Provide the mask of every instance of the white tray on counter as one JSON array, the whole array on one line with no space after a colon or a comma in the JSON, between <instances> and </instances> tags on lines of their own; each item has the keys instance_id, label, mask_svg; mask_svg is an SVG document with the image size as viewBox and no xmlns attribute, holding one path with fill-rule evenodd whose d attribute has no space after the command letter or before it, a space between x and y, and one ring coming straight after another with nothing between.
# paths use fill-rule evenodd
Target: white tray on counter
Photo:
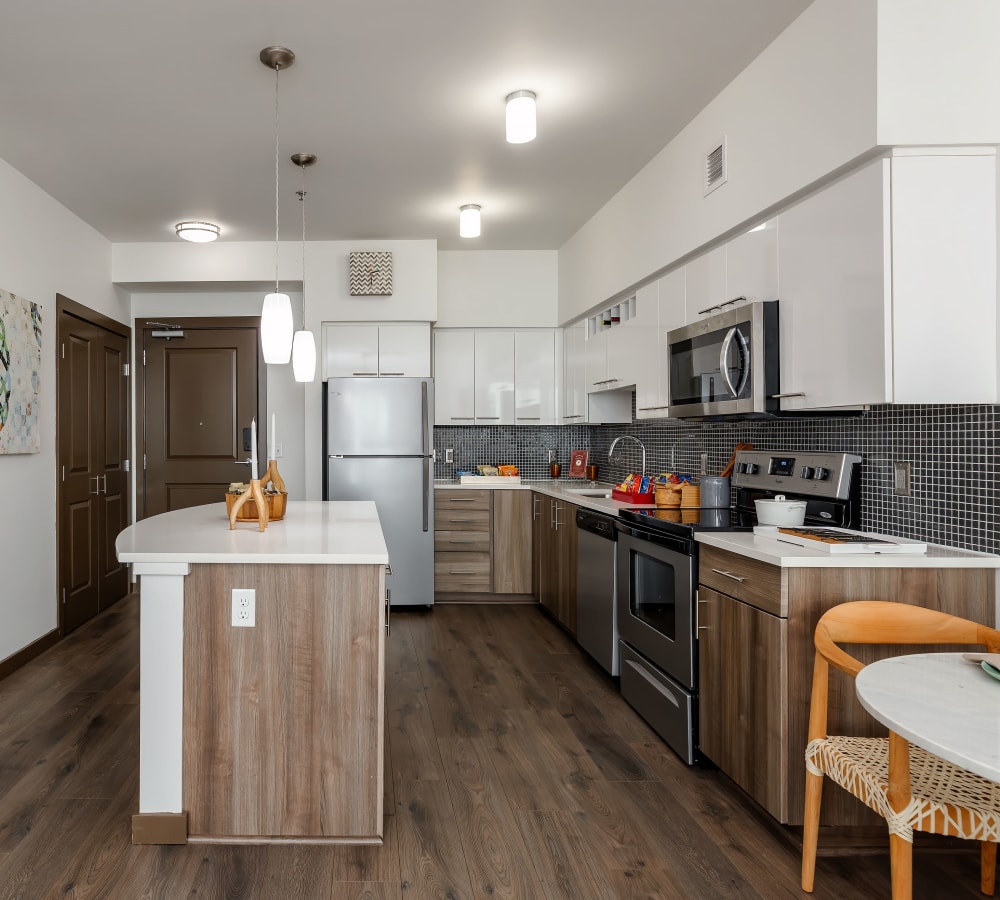
<instances>
[{"instance_id":1,"label":"white tray on counter","mask_svg":"<svg viewBox=\"0 0 1000 900\"><path fill-rule=\"evenodd\" d=\"M475 485L521 484L521 476L492 476L470 475L463 475L459 477L459 484Z\"/></svg>"},{"instance_id":2,"label":"white tray on counter","mask_svg":"<svg viewBox=\"0 0 1000 900\"><path fill-rule=\"evenodd\" d=\"M779 530L779 526L767 526L757 525L753 530L755 536L767 538L831 554L925 554L927 550L927 543L899 537L869 534L847 529L824 526L820 528L800 527L803 531L820 531L830 535L839 534L851 539L850 543L830 543L820 540ZM858 540L865 537L866 541Z\"/></svg>"}]
</instances>

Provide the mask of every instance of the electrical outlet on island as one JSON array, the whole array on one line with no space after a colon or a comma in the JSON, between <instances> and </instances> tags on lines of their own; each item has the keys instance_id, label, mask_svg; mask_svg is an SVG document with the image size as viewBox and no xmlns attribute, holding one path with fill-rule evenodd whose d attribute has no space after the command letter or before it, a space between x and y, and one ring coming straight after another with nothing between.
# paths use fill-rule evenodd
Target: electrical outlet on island
<instances>
[{"instance_id":1,"label":"electrical outlet on island","mask_svg":"<svg viewBox=\"0 0 1000 900\"><path fill-rule=\"evenodd\" d=\"M239 627L255 627L255 589L232 589L232 625Z\"/></svg>"}]
</instances>

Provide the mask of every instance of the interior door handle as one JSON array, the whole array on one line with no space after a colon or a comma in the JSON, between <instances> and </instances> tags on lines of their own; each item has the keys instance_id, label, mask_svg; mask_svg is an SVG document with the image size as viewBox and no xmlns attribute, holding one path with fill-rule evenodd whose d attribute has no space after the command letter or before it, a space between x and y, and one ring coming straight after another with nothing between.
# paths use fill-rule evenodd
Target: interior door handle
<instances>
[{"instance_id":1,"label":"interior door handle","mask_svg":"<svg viewBox=\"0 0 1000 900\"><path fill-rule=\"evenodd\" d=\"M235 464L248 466L248 467L252 465L252 458L248 458L245 460L239 460L235 461Z\"/></svg>"},{"instance_id":2,"label":"interior door handle","mask_svg":"<svg viewBox=\"0 0 1000 900\"><path fill-rule=\"evenodd\" d=\"M107 475L106 473L101 476L103 480L103 488L102 493L106 495L107 493Z\"/></svg>"},{"instance_id":3,"label":"interior door handle","mask_svg":"<svg viewBox=\"0 0 1000 900\"><path fill-rule=\"evenodd\" d=\"M91 476L94 481L94 489L89 492L90 494L95 495L99 495L100 493L99 476L95 475L96 476Z\"/></svg>"}]
</instances>

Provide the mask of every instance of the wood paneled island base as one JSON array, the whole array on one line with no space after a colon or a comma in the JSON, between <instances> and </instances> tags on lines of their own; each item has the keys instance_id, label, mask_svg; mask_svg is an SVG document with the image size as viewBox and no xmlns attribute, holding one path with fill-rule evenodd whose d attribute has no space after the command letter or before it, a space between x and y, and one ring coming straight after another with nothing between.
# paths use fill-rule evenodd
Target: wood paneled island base
<instances>
[{"instance_id":1,"label":"wood paneled island base","mask_svg":"<svg viewBox=\"0 0 1000 900\"><path fill-rule=\"evenodd\" d=\"M291 505L285 521L272 523L266 532L233 531L231 562L210 549L183 564L160 547L160 560L133 560L142 578L140 813L133 818L132 843L381 843L383 830L385 550L373 503L303 503ZM191 527L208 518L222 534L224 506L172 512L131 526L153 537L151 523L175 516L172 526ZM254 626L234 624L233 590L254 591ZM300 529L309 520L316 529L354 531L353 540L312 537L313 550L296 535L296 516ZM361 547L358 535L367 529L375 546ZM120 541L119 555L131 555ZM338 521L335 507L347 516Z\"/></svg>"}]
</instances>

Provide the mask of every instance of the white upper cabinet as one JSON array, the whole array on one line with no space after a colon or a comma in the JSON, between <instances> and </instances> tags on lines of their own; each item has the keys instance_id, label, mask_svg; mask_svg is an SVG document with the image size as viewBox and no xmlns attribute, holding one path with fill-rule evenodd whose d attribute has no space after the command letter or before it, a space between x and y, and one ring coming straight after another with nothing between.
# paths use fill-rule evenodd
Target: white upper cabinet
<instances>
[{"instance_id":1,"label":"white upper cabinet","mask_svg":"<svg viewBox=\"0 0 1000 900\"><path fill-rule=\"evenodd\" d=\"M498 330L480 330L475 332L475 424L496 425L514 425L514 332Z\"/></svg>"},{"instance_id":2,"label":"white upper cabinet","mask_svg":"<svg viewBox=\"0 0 1000 900\"><path fill-rule=\"evenodd\" d=\"M781 382L782 410L807 410L881 403L997 403L996 230L996 159L992 152L981 151L923 156L909 153L875 161L779 215Z\"/></svg>"},{"instance_id":3,"label":"white upper cabinet","mask_svg":"<svg viewBox=\"0 0 1000 900\"><path fill-rule=\"evenodd\" d=\"M722 245L692 260L685 265L687 289L686 323L693 322L704 316L714 314L728 301L732 299L727 289L726 266L726 246Z\"/></svg>"},{"instance_id":4,"label":"white upper cabinet","mask_svg":"<svg viewBox=\"0 0 1000 900\"><path fill-rule=\"evenodd\" d=\"M514 332L514 422L519 425L551 425L557 423L556 398L556 333L550 330Z\"/></svg>"},{"instance_id":5,"label":"white upper cabinet","mask_svg":"<svg viewBox=\"0 0 1000 900\"><path fill-rule=\"evenodd\" d=\"M579 424L587 422L587 376L585 362L586 338L586 321L581 321L563 329L564 363L563 390L563 410L561 419L564 424Z\"/></svg>"},{"instance_id":6,"label":"white upper cabinet","mask_svg":"<svg viewBox=\"0 0 1000 900\"><path fill-rule=\"evenodd\" d=\"M731 301L739 297L745 298L747 302L765 301L778 299L778 229L775 217L728 241L726 245L726 299Z\"/></svg>"},{"instance_id":7,"label":"white upper cabinet","mask_svg":"<svg viewBox=\"0 0 1000 900\"><path fill-rule=\"evenodd\" d=\"M681 267L660 278L655 284L657 301L654 313L650 315L649 325L643 328L644 342L640 355L642 367L636 389L636 415L639 419L667 417L668 409L668 392L669 368L667 363L666 336L668 331L681 327L686 323L685 299L686 269ZM645 316L640 312L640 320L645 322Z\"/></svg>"},{"instance_id":8,"label":"white upper cabinet","mask_svg":"<svg viewBox=\"0 0 1000 900\"><path fill-rule=\"evenodd\" d=\"M475 353L474 332L463 330L435 330L434 335L435 421L435 425L471 425L475 423Z\"/></svg>"},{"instance_id":9,"label":"white upper cabinet","mask_svg":"<svg viewBox=\"0 0 1000 900\"><path fill-rule=\"evenodd\" d=\"M323 378L346 377L427 377L431 375L430 354L430 323L346 323L332 322L323 324Z\"/></svg>"}]
</instances>

